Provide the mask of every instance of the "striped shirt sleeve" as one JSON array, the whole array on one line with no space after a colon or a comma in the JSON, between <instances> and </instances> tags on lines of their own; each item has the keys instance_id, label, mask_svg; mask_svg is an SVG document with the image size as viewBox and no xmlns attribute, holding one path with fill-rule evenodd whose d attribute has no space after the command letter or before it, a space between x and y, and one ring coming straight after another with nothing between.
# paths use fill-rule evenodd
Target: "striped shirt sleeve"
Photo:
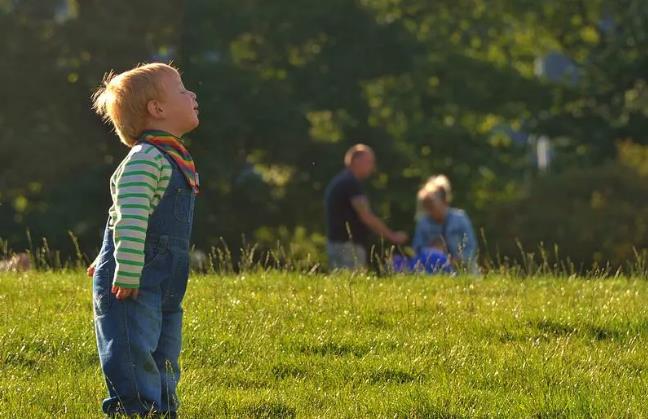
<instances>
[{"instance_id":1,"label":"striped shirt sleeve","mask_svg":"<svg viewBox=\"0 0 648 419\"><path fill-rule=\"evenodd\" d=\"M154 197L166 179L163 179L163 166L158 153L152 153L150 149L139 146L135 147L122 163L121 170L114 179L114 233L116 267L113 281L114 285L126 288L138 288L141 274L144 264L144 248L149 219Z\"/></svg>"}]
</instances>

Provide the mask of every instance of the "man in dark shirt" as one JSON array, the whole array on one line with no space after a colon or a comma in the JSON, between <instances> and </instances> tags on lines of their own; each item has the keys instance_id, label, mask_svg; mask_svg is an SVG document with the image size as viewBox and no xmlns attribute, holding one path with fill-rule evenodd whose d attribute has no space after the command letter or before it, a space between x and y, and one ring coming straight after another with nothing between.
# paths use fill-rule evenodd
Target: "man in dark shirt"
<instances>
[{"instance_id":1,"label":"man in dark shirt","mask_svg":"<svg viewBox=\"0 0 648 419\"><path fill-rule=\"evenodd\" d=\"M372 212L367 198L363 191L361 182L369 177L375 170L375 155L371 148L365 145L359 144L349 149L345 156L345 164L346 168L333 179L326 188L325 197L327 228L329 265L331 269L347 268L354 269L366 267L367 263L367 252L370 230L379 235L396 244L404 244L409 239L405 232L394 232Z\"/></svg>"}]
</instances>

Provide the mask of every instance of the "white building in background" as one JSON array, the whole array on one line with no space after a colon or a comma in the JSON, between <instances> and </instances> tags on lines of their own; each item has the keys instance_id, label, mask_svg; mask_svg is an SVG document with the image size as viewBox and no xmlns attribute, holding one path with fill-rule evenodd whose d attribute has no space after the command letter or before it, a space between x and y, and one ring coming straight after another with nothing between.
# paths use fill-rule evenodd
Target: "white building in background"
<instances>
[{"instance_id":1,"label":"white building in background","mask_svg":"<svg viewBox=\"0 0 648 419\"><path fill-rule=\"evenodd\" d=\"M536 141L536 149L537 165L539 170L544 171L548 170L551 162L551 144L548 137L544 136L540 136Z\"/></svg>"}]
</instances>

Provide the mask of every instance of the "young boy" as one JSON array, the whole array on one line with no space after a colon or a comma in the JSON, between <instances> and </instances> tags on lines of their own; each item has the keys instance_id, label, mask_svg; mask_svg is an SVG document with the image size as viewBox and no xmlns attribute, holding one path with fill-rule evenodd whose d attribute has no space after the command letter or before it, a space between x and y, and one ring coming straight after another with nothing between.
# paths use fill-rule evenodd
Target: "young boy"
<instances>
[{"instance_id":1,"label":"young boy","mask_svg":"<svg viewBox=\"0 0 648 419\"><path fill-rule=\"evenodd\" d=\"M430 240L427 246L420 249L415 257L411 261L410 268L414 271L424 271L429 274L451 274L455 272L452 266L445 241L440 235Z\"/></svg>"},{"instance_id":2,"label":"young boy","mask_svg":"<svg viewBox=\"0 0 648 419\"><path fill-rule=\"evenodd\" d=\"M445 241L441 235L430 240L427 246L420 249L415 256L410 258L398 255L394 255L392 263L395 272L415 272L420 273L424 272L430 274L454 274L455 272L450 260Z\"/></svg>"},{"instance_id":3,"label":"young boy","mask_svg":"<svg viewBox=\"0 0 648 419\"><path fill-rule=\"evenodd\" d=\"M195 94L185 88L177 70L166 64L147 64L117 75L110 73L93 97L96 112L112 124L121 141L132 149L110 178L110 190L113 201L100 253L88 270L88 274L93 276L93 290L95 325L100 361L110 396L104 400L102 409L109 416L125 415L175 417L178 406L176 388L179 377L178 359L181 347L182 300L186 289L189 266L189 246L192 227L195 195L198 191L198 175L191 157L180 137L198 127L198 106Z\"/></svg>"}]
</instances>

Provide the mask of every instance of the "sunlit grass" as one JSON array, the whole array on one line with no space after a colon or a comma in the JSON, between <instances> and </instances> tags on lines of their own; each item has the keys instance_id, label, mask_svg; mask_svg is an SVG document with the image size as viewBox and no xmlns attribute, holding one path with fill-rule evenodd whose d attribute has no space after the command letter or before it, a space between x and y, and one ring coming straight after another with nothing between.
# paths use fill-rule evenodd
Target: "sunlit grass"
<instances>
[{"instance_id":1,"label":"sunlit grass","mask_svg":"<svg viewBox=\"0 0 648 419\"><path fill-rule=\"evenodd\" d=\"M640 416L646 413L648 366L648 281L627 279L554 279L547 277L520 280L509 277L465 278L327 276L261 272L242 276L193 276L185 304L185 325L180 392L183 417L245 416L250 417L407 417L500 416ZM80 273L34 273L0 275L0 417L101 417L99 407L105 391L98 365L93 331L90 281Z\"/></svg>"}]
</instances>

